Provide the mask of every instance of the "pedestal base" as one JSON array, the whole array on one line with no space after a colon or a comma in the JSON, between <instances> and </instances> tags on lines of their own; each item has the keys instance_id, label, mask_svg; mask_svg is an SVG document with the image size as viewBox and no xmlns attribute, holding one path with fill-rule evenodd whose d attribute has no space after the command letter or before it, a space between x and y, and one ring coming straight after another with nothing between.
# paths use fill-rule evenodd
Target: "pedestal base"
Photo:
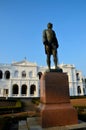
<instances>
[{"instance_id":1,"label":"pedestal base","mask_svg":"<svg viewBox=\"0 0 86 130\"><path fill-rule=\"evenodd\" d=\"M75 110L71 105L72 104L67 103L65 104L43 104L41 111L41 122L42 128L53 127L58 126L62 126L76 124L78 123L77 116L77 114Z\"/></svg>"},{"instance_id":2,"label":"pedestal base","mask_svg":"<svg viewBox=\"0 0 86 130\"><path fill-rule=\"evenodd\" d=\"M78 123L78 119L76 110L74 109L70 103L69 89L68 78L67 74L65 73L49 72L45 73L45 74L41 76L40 85L41 90L40 93L40 100L42 104L41 111L41 119L42 127L44 128L48 127L63 126L67 125L76 124Z\"/></svg>"}]
</instances>

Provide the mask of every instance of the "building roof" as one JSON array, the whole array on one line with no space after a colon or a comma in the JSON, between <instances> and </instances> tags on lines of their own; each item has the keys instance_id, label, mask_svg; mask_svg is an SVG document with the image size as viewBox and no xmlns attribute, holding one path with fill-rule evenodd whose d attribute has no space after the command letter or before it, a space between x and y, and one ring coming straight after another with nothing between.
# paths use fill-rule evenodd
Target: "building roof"
<instances>
[{"instance_id":1,"label":"building roof","mask_svg":"<svg viewBox=\"0 0 86 130\"><path fill-rule=\"evenodd\" d=\"M35 63L30 62L25 59L26 60L23 60L18 62L14 62L10 65L14 65L13 66L15 65L16 66L37 66L37 64Z\"/></svg>"}]
</instances>

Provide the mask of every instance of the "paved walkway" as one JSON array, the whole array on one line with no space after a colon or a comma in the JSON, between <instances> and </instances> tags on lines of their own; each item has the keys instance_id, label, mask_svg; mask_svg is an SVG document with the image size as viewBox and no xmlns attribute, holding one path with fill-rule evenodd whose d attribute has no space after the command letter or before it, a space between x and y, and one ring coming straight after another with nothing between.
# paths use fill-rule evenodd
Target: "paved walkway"
<instances>
[{"instance_id":1,"label":"paved walkway","mask_svg":"<svg viewBox=\"0 0 86 130\"><path fill-rule=\"evenodd\" d=\"M18 130L30 130L30 129L28 125L26 120L21 120L23 121L19 121L19 125Z\"/></svg>"},{"instance_id":2,"label":"paved walkway","mask_svg":"<svg viewBox=\"0 0 86 130\"><path fill-rule=\"evenodd\" d=\"M78 124L74 125L62 126L54 127L46 128L42 128L39 121L41 119L38 117L34 117L30 118L27 118L27 120L23 120L19 122L19 129L17 130L86 130L86 123L85 122L83 123Z\"/></svg>"}]
</instances>

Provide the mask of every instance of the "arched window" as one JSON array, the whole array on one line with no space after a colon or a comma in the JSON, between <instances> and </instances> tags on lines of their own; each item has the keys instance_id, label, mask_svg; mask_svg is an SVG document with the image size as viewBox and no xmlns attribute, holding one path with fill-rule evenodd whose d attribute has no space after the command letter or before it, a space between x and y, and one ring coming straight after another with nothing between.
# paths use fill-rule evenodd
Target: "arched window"
<instances>
[{"instance_id":1,"label":"arched window","mask_svg":"<svg viewBox=\"0 0 86 130\"><path fill-rule=\"evenodd\" d=\"M22 85L21 90L21 94L27 94L27 87L24 83L24 85Z\"/></svg>"},{"instance_id":2,"label":"arched window","mask_svg":"<svg viewBox=\"0 0 86 130\"><path fill-rule=\"evenodd\" d=\"M78 85L77 90L78 94L81 94L81 87L79 86Z\"/></svg>"},{"instance_id":3,"label":"arched window","mask_svg":"<svg viewBox=\"0 0 86 130\"><path fill-rule=\"evenodd\" d=\"M18 77L18 72L17 69L14 73L14 77Z\"/></svg>"},{"instance_id":4,"label":"arched window","mask_svg":"<svg viewBox=\"0 0 86 130\"><path fill-rule=\"evenodd\" d=\"M38 72L37 75L39 76L39 80L41 78L42 74L42 72Z\"/></svg>"},{"instance_id":5,"label":"arched window","mask_svg":"<svg viewBox=\"0 0 86 130\"><path fill-rule=\"evenodd\" d=\"M85 95L85 88L83 88L83 92Z\"/></svg>"},{"instance_id":6,"label":"arched window","mask_svg":"<svg viewBox=\"0 0 86 130\"><path fill-rule=\"evenodd\" d=\"M2 71L0 69L0 79L2 79L3 75Z\"/></svg>"},{"instance_id":7,"label":"arched window","mask_svg":"<svg viewBox=\"0 0 86 130\"><path fill-rule=\"evenodd\" d=\"M18 85L16 84L13 85L12 93L14 94L18 94Z\"/></svg>"},{"instance_id":8,"label":"arched window","mask_svg":"<svg viewBox=\"0 0 86 130\"><path fill-rule=\"evenodd\" d=\"M80 80L80 78L79 73L76 73L76 79L79 80Z\"/></svg>"},{"instance_id":9,"label":"arched window","mask_svg":"<svg viewBox=\"0 0 86 130\"><path fill-rule=\"evenodd\" d=\"M26 77L26 72L24 71L22 71L22 77Z\"/></svg>"},{"instance_id":10,"label":"arched window","mask_svg":"<svg viewBox=\"0 0 86 130\"><path fill-rule=\"evenodd\" d=\"M10 73L7 69L7 71L5 71L5 79L10 79Z\"/></svg>"},{"instance_id":11,"label":"arched window","mask_svg":"<svg viewBox=\"0 0 86 130\"><path fill-rule=\"evenodd\" d=\"M36 92L36 87L33 83L30 87L30 94L34 94L35 90Z\"/></svg>"}]
</instances>

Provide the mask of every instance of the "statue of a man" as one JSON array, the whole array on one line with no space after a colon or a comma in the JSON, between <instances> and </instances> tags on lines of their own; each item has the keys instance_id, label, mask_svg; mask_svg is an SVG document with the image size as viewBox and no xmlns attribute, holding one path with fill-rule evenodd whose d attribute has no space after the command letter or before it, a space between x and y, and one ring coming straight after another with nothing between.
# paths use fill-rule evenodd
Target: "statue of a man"
<instances>
[{"instance_id":1,"label":"statue of a man","mask_svg":"<svg viewBox=\"0 0 86 130\"><path fill-rule=\"evenodd\" d=\"M52 31L53 24L52 23L48 23L47 26L47 30L46 28L43 32L43 43L45 47L45 52L47 56L47 63L49 71L51 68L51 59L50 61L51 55L53 55L54 65L55 63L55 69L57 69L58 60L57 55L57 48L59 47L57 38L56 37L55 31L53 29Z\"/></svg>"}]
</instances>

